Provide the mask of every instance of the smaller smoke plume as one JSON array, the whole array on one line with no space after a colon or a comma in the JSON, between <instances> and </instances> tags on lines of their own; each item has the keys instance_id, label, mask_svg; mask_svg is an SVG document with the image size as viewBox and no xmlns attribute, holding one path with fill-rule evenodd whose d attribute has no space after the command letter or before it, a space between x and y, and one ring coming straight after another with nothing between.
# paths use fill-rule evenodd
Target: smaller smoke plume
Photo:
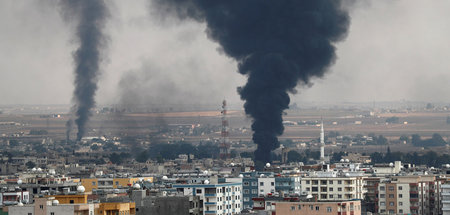
<instances>
[{"instance_id":1,"label":"smaller smoke plume","mask_svg":"<svg viewBox=\"0 0 450 215\"><path fill-rule=\"evenodd\" d=\"M85 135L87 122L91 115L90 111L95 105L94 97L97 89L97 84L100 67L102 50L106 45L106 37L103 31L108 13L106 3L102 0L62 0L61 3L63 12L68 20L76 20L76 38L80 45L73 55L75 63L75 88L73 101L75 102L74 106L75 122L78 128L77 139L78 141Z\"/></svg>"},{"instance_id":2,"label":"smaller smoke plume","mask_svg":"<svg viewBox=\"0 0 450 215\"><path fill-rule=\"evenodd\" d=\"M66 143L69 143L70 141L70 134L72 130L73 126L73 120L70 118L66 123Z\"/></svg>"}]
</instances>

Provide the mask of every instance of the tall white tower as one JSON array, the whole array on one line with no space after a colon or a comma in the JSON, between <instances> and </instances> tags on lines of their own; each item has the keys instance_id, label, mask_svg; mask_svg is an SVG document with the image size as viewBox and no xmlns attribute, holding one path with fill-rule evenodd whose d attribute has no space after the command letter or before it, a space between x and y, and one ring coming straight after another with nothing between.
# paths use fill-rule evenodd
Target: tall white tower
<instances>
[{"instance_id":1,"label":"tall white tower","mask_svg":"<svg viewBox=\"0 0 450 215\"><path fill-rule=\"evenodd\" d=\"M324 149L325 145L324 138L324 133L323 120L321 120L321 126L320 141L320 160L324 161L325 159Z\"/></svg>"}]
</instances>

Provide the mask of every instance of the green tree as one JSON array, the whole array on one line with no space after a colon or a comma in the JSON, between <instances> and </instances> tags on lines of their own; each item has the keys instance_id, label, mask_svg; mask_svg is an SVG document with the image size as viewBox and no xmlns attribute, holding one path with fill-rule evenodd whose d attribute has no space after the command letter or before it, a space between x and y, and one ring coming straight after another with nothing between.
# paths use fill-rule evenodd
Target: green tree
<instances>
[{"instance_id":1,"label":"green tree","mask_svg":"<svg viewBox=\"0 0 450 215\"><path fill-rule=\"evenodd\" d=\"M305 158L299 153L297 152L298 151L292 150L288 152L288 161L286 162L300 162L304 161Z\"/></svg>"}]
</instances>

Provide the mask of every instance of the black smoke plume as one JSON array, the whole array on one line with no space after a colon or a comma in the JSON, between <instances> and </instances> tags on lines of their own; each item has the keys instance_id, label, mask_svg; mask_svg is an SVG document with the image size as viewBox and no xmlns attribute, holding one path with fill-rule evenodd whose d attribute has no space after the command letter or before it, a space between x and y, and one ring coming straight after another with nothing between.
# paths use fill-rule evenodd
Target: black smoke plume
<instances>
[{"instance_id":1,"label":"black smoke plume","mask_svg":"<svg viewBox=\"0 0 450 215\"><path fill-rule=\"evenodd\" d=\"M161 13L175 12L181 18L189 18L206 23L209 38L219 43L224 53L238 61L238 72L249 77L245 86L238 88L241 98L246 101L244 106L246 113L252 117L253 141L259 146L255 152L255 162L258 167L271 161L271 151L279 147L278 136L283 135L284 128L282 122L283 111L288 108L290 101L289 93L295 93L296 84L309 85L311 77L322 77L329 66L333 64L336 58L334 42L340 41L346 36L350 20L347 12L342 9L341 1L337 0L225 0L221 1L201 0L155 0L154 4Z\"/></svg>"},{"instance_id":2,"label":"black smoke plume","mask_svg":"<svg viewBox=\"0 0 450 215\"><path fill-rule=\"evenodd\" d=\"M66 122L66 143L70 143L70 135L73 125L73 121L74 120L70 119Z\"/></svg>"},{"instance_id":3,"label":"black smoke plume","mask_svg":"<svg viewBox=\"0 0 450 215\"><path fill-rule=\"evenodd\" d=\"M97 89L97 84L102 53L101 52L106 44L106 38L103 30L105 26L108 11L104 0L61 0L63 14L67 20L76 22L76 39L79 44L79 46L73 54L75 65L75 87L73 101L75 102L74 107L75 122L78 128L77 139L78 141L85 135L87 122L91 115L90 111L95 105L94 97Z\"/></svg>"}]
</instances>

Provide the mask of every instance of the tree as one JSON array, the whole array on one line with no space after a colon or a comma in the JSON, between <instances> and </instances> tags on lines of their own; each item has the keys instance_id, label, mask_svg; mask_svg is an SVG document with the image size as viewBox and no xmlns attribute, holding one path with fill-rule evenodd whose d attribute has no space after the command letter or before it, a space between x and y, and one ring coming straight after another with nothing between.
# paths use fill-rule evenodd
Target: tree
<instances>
[{"instance_id":1,"label":"tree","mask_svg":"<svg viewBox=\"0 0 450 215\"><path fill-rule=\"evenodd\" d=\"M421 137L417 134L413 134L411 137L411 141L412 145L417 146L421 146L421 141L422 143Z\"/></svg>"},{"instance_id":2,"label":"tree","mask_svg":"<svg viewBox=\"0 0 450 215\"><path fill-rule=\"evenodd\" d=\"M286 162L299 162L304 161L305 158L299 153L297 151L293 150L292 150L288 152L288 161Z\"/></svg>"},{"instance_id":3,"label":"tree","mask_svg":"<svg viewBox=\"0 0 450 215\"><path fill-rule=\"evenodd\" d=\"M139 153L136 158L136 161L140 163L145 163L148 159L149 158L148 155L148 151L143 151Z\"/></svg>"},{"instance_id":4,"label":"tree","mask_svg":"<svg viewBox=\"0 0 450 215\"><path fill-rule=\"evenodd\" d=\"M29 161L25 164L29 170L30 169L31 169L35 167L36 165L34 162L30 161Z\"/></svg>"},{"instance_id":5,"label":"tree","mask_svg":"<svg viewBox=\"0 0 450 215\"><path fill-rule=\"evenodd\" d=\"M404 142L408 143L409 141L409 137L407 135L403 135L401 136L400 136L399 140L402 142Z\"/></svg>"}]
</instances>

